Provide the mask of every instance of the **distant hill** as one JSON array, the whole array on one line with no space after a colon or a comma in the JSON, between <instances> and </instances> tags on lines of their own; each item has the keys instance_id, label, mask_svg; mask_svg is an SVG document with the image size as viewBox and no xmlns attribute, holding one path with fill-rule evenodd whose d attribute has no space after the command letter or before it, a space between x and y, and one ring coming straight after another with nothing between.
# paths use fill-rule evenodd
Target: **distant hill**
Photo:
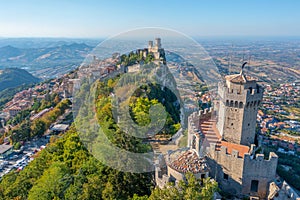
<instances>
[{"instance_id":1,"label":"distant hill","mask_svg":"<svg viewBox=\"0 0 300 200\"><path fill-rule=\"evenodd\" d=\"M86 53L92 49L93 48L89 46L84 43L73 43L71 44L65 44L53 47L41 48L25 48L27 49L18 48L8 45L9 46L0 47L0 58L1 62L4 62L17 65L21 65L28 64L25 62L37 62L40 60L44 60L42 61L48 62L52 60L60 59L61 60L66 58L69 59L74 59L83 58L86 54Z\"/></svg>"},{"instance_id":2,"label":"distant hill","mask_svg":"<svg viewBox=\"0 0 300 200\"><path fill-rule=\"evenodd\" d=\"M12 68L6 68L8 69L0 70L0 91L1 91L8 88L13 88L21 85L26 84L36 83L40 81L40 79L35 77L24 69Z\"/></svg>"},{"instance_id":3,"label":"distant hill","mask_svg":"<svg viewBox=\"0 0 300 200\"><path fill-rule=\"evenodd\" d=\"M0 47L0 69L13 67L14 68L22 68L27 70L34 75L40 77L47 79L48 78L52 78L65 73L72 70L82 63L86 56L94 47L88 45L84 43L74 43L68 44L62 43L57 46L39 47L25 48L21 48L9 45L4 46Z\"/></svg>"}]
</instances>

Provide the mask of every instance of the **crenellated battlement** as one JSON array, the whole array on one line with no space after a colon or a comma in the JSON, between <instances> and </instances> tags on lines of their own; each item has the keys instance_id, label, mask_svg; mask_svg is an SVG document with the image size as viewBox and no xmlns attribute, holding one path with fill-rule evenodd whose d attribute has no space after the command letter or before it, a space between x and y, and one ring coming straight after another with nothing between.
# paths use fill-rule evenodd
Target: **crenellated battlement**
<instances>
[{"instance_id":1,"label":"crenellated battlement","mask_svg":"<svg viewBox=\"0 0 300 200\"><path fill-rule=\"evenodd\" d=\"M268 159L265 159L265 158L264 154L257 154L254 156L249 154L245 155L245 161L248 162L264 162L268 163L273 162L277 162L278 158L279 157L275 154L277 153L272 152L271 151L269 156Z\"/></svg>"},{"instance_id":2,"label":"crenellated battlement","mask_svg":"<svg viewBox=\"0 0 300 200\"><path fill-rule=\"evenodd\" d=\"M211 154L218 154L218 157L224 157L229 160L230 160L234 161L231 159L238 160L244 160L244 156L249 155L250 157L250 153L248 152L243 151L239 151L235 149L232 149L226 146L222 146L220 142L219 143L213 144L210 145L210 148Z\"/></svg>"},{"instance_id":3,"label":"crenellated battlement","mask_svg":"<svg viewBox=\"0 0 300 200\"><path fill-rule=\"evenodd\" d=\"M206 119L207 119L213 116L213 111L214 113L213 107L209 107L211 108L207 108L203 110L200 110L199 113L199 120Z\"/></svg>"},{"instance_id":4,"label":"crenellated battlement","mask_svg":"<svg viewBox=\"0 0 300 200\"><path fill-rule=\"evenodd\" d=\"M229 149L227 147L223 146L221 146L221 148L220 152L225 155L227 155L227 157L232 157L238 159L243 159L242 155L241 157L242 152L238 152L240 151L234 149L230 151L232 152L230 153L229 154Z\"/></svg>"},{"instance_id":5,"label":"crenellated battlement","mask_svg":"<svg viewBox=\"0 0 300 200\"><path fill-rule=\"evenodd\" d=\"M203 142L205 137L203 132L202 132L200 128L200 124L201 120L205 120L210 119L213 115L214 110L211 108L207 109L201 110L198 112L193 112L188 118L188 142L187 146L192 149L194 149L197 151L198 155L202 157L203 155Z\"/></svg>"},{"instance_id":6,"label":"crenellated battlement","mask_svg":"<svg viewBox=\"0 0 300 200\"><path fill-rule=\"evenodd\" d=\"M214 112L213 108L211 106L210 108L194 112L188 117L188 133L191 134L199 133L200 132L199 125L200 120L207 119L211 118L213 116Z\"/></svg>"},{"instance_id":7,"label":"crenellated battlement","mask_svg":"<svg viewBox=\"0 0 300 200\"><path fill-rule=\"evenodd\" d=\"M232 100L244 103L254 101L258 101L262 98L263 94L263 90L262 87L258 86L258 90L257 88L252 89L242 88L235 88L231 89L229 88L225 85L219 82L218 93L223 102Z\"/></svg>"}]
</instances>

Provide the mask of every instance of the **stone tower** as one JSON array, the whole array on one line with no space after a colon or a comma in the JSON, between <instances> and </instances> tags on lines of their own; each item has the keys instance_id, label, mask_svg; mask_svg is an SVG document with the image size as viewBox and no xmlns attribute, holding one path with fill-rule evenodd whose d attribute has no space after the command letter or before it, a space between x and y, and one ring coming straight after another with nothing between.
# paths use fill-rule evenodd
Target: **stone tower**
<instances>
[{"instance_id":1,"label":"stone tower","mask_svg":"<svg viewBox=\"0 0 300 200\"><path fill-rule=\"evenodd\" d=\"M161 49L161 39L160 38L156 38L155 40L155 42L156 40L155 45L157 49Z\"/></svg>"},{"instance_id":2,"label":"stone tower","mask_svg":"<svg viewBox=\"0 0 300 200\"><path fill-rule=\"evenodd\" d=\"M149 41L148 44L148 49L152 49L153 47L153 41Z\"/></svg>"},{"instance_id":3,"label":"stone tower","mask_svg":"<svg viewBox=\"0 0 300 200\"><path fill-rule=\"evenodd\" d=\"M220 104L218 118L217 128L223 140L234 143L249 146L254 143L255 135L256 124L256 120L258 108L262 100L263 94L263 88L259 85L257 83L256 79L245 75L242 68L240 74L229 75L225 77L225 82L219 83L218 92L220 99ZM245 62L243 66L246 64Z\"/></svg>"}]
</instances>

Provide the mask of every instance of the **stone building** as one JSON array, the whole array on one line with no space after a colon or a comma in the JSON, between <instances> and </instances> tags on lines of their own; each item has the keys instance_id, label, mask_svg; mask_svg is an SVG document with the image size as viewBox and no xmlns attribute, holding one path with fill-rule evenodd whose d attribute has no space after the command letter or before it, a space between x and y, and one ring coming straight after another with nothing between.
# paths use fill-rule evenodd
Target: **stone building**
<instances>
[{"instance_id":1,"label":"stone building","mask_svg":"<svg viewBox=\"0 0 300 200\"><path fill-rule=\"evenodd\" d=\"M164 65L166 63L165 56L165 52L163 48L162 49L161 40L160 38L155 38L155 43L152 42L154 41L149 41L148 44L148 48L142 49L138 49L137 51L138 53L143 55L144 59L145 58L150 54L153 55L154 59L154 63L156 61L163 61Z\"/></svg>"},{"instance_id":2,"label":"stone building","mask_svg":"<svg viewBox=\"0 0 300 200\"><path fill-rule=\"evenodd\" d=\"M254 143L255 135L256 122L258 107L260 105L263 95L263 88L257 84L255 79L251 77L244 75L242 70L240 74L230 75L225 77L225 82L219 83L218 88L218 93L220 97L218 118L217 127L223 139L229 142L238 143L244 145L250 145Z\"/></svg>"},{"instance_id":3,"label":"stone building","mask_svg":"<svg viewBox=\"0 0 300 200\"><path fill-rule=\"evenodd\" d=\"M192 172L197 179L206 178L209 176L209 169L205 159L200 157L195 149L186 148L182 148L175 151L169 151L166 156L160 155L156 164L156 168L155 175L156 183L159 187L163 188L168 182L173 182L177 185L179 181L185 180L185 174L188 172Z\"/></svg>"},{"instance_id":4,"label":"stone building","mask_svg":"<svg viewBox=\"0 0 300 200\"><path fill-rule=\"evenodd\" d=\"M189 172L193 174L197 178L201 179L202 178L207 178L209 175L209 168L207 164L206 159L204 158L202 153L204 137L200 131L196 131L191 137L191 144L187 147L178 149L174 151L168 151L167 155L163 156L162 153L159 157L156 162L155 169L155 177L156 183L159 187L163 188L168 182L173 182L176 184L180 181L185 179L185 174Z\"/></svg>"},{"instance_id":5,"label":"stone building","mask_svg":"<svg viewBox=\"0 0 300 200\"><path fill-rule=\"evenodd\" d=\"M161 40L160 38L156 38L155 41L155 45L153 45L153 41L149 41L148 46L148 53L153 53L155 59L159 59L160 58L160 54L162 49L161 44Z\"/></svg>"},{"instance_id":6,"label":"stone building","mask_svg":"<svg viewBox=\"0 0 300 200\"><path fill-rule=\"evenodd\" d=\"M224 82L218 84L218 92L220 99L217 106L215 106L215 110L211 109L192 114L188 120L188 145L192 147L196 135L200 133L204 136L202 145L199 149L199 154L205 157L210 169L210 176L218 182L220 188L224 191L239 197L252 197L260 199L267 199L269 192L270 185L275 180L278 158L276 154L272 152L266 157L254 144L255 140L256 119L258 107L262 101L263 93L263 89L254 78L244 75L243 70L238 74L226 76Z\"/></svg>"}]
</instances>

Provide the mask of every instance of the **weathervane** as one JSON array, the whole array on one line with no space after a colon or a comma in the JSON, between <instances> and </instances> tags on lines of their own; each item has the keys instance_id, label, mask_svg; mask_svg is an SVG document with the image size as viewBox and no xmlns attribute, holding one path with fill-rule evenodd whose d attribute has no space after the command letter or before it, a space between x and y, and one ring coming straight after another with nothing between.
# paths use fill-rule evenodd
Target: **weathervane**
<instances>
[{"instance_id":1,"label":"weathervane","mask_svg":"<svg viewBox=\"0 0 300 200\"><path fill-rule=\"evenodd\" d=\"M244 62L241 68L241 70L240 74L242 75L243 74L243 70L245 66L248 62Z\"/></svg>"}]
</instances>

